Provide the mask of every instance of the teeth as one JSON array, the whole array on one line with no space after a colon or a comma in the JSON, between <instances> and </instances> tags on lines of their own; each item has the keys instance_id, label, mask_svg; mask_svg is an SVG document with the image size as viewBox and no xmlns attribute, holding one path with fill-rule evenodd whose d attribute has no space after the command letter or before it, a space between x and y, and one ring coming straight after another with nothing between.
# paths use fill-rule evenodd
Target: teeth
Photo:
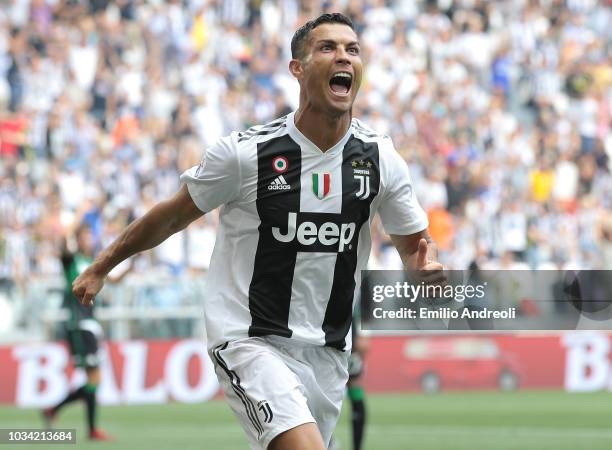
<instances>
[{"instance_id":1,"label":"teeth","mask_svg":"<svg viewBox=\"0 0 612 450\"><path fill-rule=\"evenodd\" d=\"M351 74L344 72L341 72L334 74L334 77L341 77L348 78L352 78Z\"/></svg>"}]
</instances>

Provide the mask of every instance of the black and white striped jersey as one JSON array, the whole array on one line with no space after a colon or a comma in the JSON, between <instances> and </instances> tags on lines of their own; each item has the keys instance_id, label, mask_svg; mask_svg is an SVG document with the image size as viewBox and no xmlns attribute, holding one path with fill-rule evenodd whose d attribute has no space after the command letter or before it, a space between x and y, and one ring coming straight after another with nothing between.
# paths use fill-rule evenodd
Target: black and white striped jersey
<instances>
[{"instance_id":1,"label":"black and white striped jersey","mask_svg":"<svg viewBox=\"0 0 612 450\"><path fill-rule=\"evenodd\" d=\"M195 203L202 211L208 212L220 206L220 225L210 266L205 310L208 344L211 348L226 341L249 336L278 335L317 345L326 345L344 349L350 346L350 330L353 305L359 287L361 270L366 267L371 245L370 222L377 211L387 233L403 235L419 232L427 227L427 217L415 198L407 165L395 150L389 137L377 134L354 118L348 132L334 147L323 153L297 129L293 113L270 123L224 137L207 150L201 164L186 171L182 176Z\"/></svg>"}]
</instances>

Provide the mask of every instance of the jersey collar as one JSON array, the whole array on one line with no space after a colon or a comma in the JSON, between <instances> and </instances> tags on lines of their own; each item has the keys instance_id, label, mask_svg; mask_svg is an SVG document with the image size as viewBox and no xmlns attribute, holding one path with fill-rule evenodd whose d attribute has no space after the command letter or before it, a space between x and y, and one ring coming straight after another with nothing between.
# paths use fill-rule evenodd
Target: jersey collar
<instances>
[{"instance_id":1,"label":"jersey collar","mask_svg":"<svg viewBox=\"0 0 612 450\"><path fill-rule=\"evenodd\" d=\"M353 122L351 119L351 124L345 135L341 138L339 142L325 152L324 152L305 136L302 133L295 125L294 118L296 111L294 111L287 115L287 127L289 136L299 145L302 150L307 150L322 155L330 155L342 150L348 141L353 132Z\"/></svg>"}]
</instances>

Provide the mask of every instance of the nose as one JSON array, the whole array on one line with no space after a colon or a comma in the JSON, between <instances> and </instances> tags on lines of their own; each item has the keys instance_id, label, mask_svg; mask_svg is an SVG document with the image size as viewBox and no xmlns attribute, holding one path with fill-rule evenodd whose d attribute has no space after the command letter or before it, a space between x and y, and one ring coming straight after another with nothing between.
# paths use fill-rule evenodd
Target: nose
<instances>
[{"instance_id":1,"label":"nose","mask_svg":"<svg viewBox=\"0 0 612 450\"><path fill-rule=\"evenodd\" d=\"M350 65L351 63L349 56L344 46L340 45L337 48L335 62L337 63Z\"/></svg>"}]
</instances>

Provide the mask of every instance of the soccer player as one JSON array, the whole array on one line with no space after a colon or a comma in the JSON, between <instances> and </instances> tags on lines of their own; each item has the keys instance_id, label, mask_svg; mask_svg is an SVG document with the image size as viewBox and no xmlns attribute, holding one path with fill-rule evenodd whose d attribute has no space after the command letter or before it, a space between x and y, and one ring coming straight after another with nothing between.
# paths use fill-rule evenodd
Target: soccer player
<instances>
[{"instance_id":1,"label":"soccer player","mask_svg":"<svg viewBox=\"0 0 612 450\"><path fill-rule=\"evenodd\" d=\"M351 406L351 421L353 450L361 450L363 441L366 419L365 391L362 382L362 378L364 367L364 362L369 346L369 341L367 337L362 334L360 330L359 318L357 315L352 325L353 346L348 368L349 377L347 387L347 391Z\"/></svg>"},{"instance_id":2,"label":"soccer player","mask_svg":"<svg viewBox=\"0 0 612 450\"><path fill-rule=\"evenodd\" d=\"M98 342L103 333L102 328L93 316L93 308L84 306L76 299L72 292L72 284L79 275L92 263L95 247L94 238L91 230L85 225L81 225L76 231L76 252L70 252L65 240L63 246L61 258L66 285L66 290L64 294L63 307L69 311L69 317L66 323L65 332L75 367L84 368L87 378L85 384L77 389L72 391L58 404L43 411L43 415L48 427L54 422L58 413L64 406L77 400L84 400L86 407L86 414L90 439L99 441L112 440L108 435L96 427L96 391L100 381L98 350Z\"/></svg>"},{"instance_id":3,"label":"soccer player","mask_svg":"<svg viewBox=\"0 0 612 450\"><path fill-rule=\"evenodd\" d=\"M348 364L348 373L347 392L351 407L351 416L352 446L353 450L361 450L363 441L366 422L365 390L362 384L362 377L364 369L364 360L369 348L369 339L361 333L359 319L359 305L356 305L356 310L353 318L352 329L352 349ZM339 449L333 438L327 450L335 450Z\"/></svg>"},{"instance_id":4,"label":"soccer player","mask_svg":"<svg viewBox=\"0 0 612 450\"><path fill-rule=\"evenodd\" d=\"M301 85L298 110L269 123L224 137L208 149L201 163L182 174L183 186L173 198L160 203L130 225L120 235L73 284L73 291L84 304L92 304L109 271L117 264L137 252L154 247L207 212L221 206L218 234L209 272L205 314L209 351L226 398L241 424L253 449L286 450L325 450L336 425L348 377L347 368L351 345L350 329L354 298L371 248L370 222L377 211L408 269L423 269L432 282L442 275L442 266L437 263L427 230L427 219L414 194L407 166L395 150L390 139L377 133L352 116L352 107L362 79L363 71L359 41L349 18L340 14L325 14L298 29L291 42L292 56L288 69Z\"/></svg>"}]
</instances>

